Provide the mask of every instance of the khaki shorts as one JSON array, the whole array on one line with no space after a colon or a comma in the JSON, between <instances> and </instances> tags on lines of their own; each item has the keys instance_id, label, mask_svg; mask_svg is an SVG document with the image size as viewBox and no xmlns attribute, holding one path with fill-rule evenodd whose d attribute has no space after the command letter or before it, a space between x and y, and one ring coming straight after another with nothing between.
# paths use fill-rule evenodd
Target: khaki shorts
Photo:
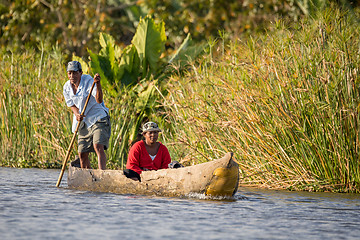
<instances>
[{"instance_id":1,"label":"khaki shorts","mask_svg":"<svg viewBox=\"0 0 360 240\"><path fill-rule=\"evenodd\" d=\"M88 152L95 152L93 144L99 144L104 145L104 149L106 150L108 148L111 131L110 117L108 116L99 120L94 124L91 127L87 128L84 122L81 122L81 124L79 128L78 143L78 151L79 153Z\"/></svg>"}]
</instances>

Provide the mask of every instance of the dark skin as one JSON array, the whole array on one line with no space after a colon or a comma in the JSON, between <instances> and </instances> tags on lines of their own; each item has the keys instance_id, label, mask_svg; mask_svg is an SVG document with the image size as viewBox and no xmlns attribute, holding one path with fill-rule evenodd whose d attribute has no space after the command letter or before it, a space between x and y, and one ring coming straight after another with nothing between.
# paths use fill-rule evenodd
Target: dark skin
<instances>
[{"instance_id":1,"label":"dark skin","mask_svg":"<svg viewBox=\"0 0 360 240\"><path fill-rule=\"evenodd\" d=\"M157 131L150 131L152 132L147 132L143 133L143 135L145 139L144 141L146 149L149 154L153 156L156 155L159 149L160 145L159 141L158 143L157 141L159 134L159 132Z\"/></svg>"},{"instance_id":2,"label":"dark skin","mask_svg":"<svg viewBox=\"0 0 360 240\"><path fill-rule=\"evenodd\" d=\"M98 165L99 169L105 170L106 168L106 156L104 148L104 145L100 144L94 144L94 148L98 158ZM81 79L82 71L68 71L67 74L71 84L74 94L77 92ZM101 84L100 82L101 78L100 76L97 72L94 76L94 82L96 83L97 89L96 96L95 98L97 103L102 103L103 101L103 94ZM80 161L81 168L91 168L90 163L89 156L89 152L84 152L86 153L79 153ZM77 121L82 121L84 117L87 117L85 115L81 115L78 108L74 105L70 107L72 111L75 115Z\"/></svg>"}]
</instances>

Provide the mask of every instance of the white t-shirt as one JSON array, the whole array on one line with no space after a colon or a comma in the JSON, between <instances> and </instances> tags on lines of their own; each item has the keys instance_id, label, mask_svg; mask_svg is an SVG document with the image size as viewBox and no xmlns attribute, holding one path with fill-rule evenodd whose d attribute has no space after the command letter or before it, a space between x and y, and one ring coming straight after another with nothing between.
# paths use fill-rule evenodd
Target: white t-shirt
<instances>
[{"instance_id":1,"label":"white t-shirt","mask_svg":"<svg viewBox=\"0 0 360 240\"><path fill-rule=\"evenodd\" d=\"M79 109L79 113L81 113L85 104L88 95L91 89L92 84L94 80L90 75L82 74L80 82L77 91L75 95L71 86L70 80L65 83L63 87L63 93L67 106L70 107L74 105ZM95 122L107 116L109 112L109 109L105 107L104 102L100 103L101 104L97 103L95 98L97 90L97 86L95 85L92 92L92 96L90 98L86 109L84 114L85 116L83 120L87 127L88 128L92 126ZM77 124L75 113L73 116L72 132L75 132Z\"/></svg>"}]
</instances>

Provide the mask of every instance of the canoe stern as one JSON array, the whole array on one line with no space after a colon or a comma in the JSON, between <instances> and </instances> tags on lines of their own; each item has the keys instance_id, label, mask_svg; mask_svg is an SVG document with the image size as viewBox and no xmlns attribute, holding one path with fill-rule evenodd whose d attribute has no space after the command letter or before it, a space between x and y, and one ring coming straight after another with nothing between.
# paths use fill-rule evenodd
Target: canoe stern
<instances>
[{"instance_id":1,"label":"canoe stern","mask_svg":"<svg viewBox=\"0 0 360 240\"><path fill-rule=\"evenodd\" d=\"M229 164L225 167L220 167L214 170L212 178L210 181L209 185L207 186L205 194L210 196L219 197L230 197L234 195L237 191L239 182L239 168L238 164L234 161L232 160L232 156L231 154L231 159L229 160Z\"/></svg>"}]
</instances>

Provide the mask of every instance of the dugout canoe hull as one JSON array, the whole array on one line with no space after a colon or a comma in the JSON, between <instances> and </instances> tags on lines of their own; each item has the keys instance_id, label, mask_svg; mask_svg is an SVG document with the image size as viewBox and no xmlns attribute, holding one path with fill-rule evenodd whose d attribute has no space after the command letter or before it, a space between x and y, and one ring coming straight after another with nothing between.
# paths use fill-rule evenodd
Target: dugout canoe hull
<instances>
[{"instance_id":1,"label":"dugout canoe hull","mask_svg":"<svg viewBox=\"0 0 360 240\"><path fill-rule=\"evenodd\" d=\"M223 158L192 166L173 169L163 169L155 171L143 171L141 175L141 182L135 181L128 178L124 175L122 170L82 169L71 165L68 170L68 184L69 188L81 190L104 192L110 192L122 194L139 194L175 197L188 196L194 193L203 194L213 197L232 197L236 192L238 187L239 177L239 168L237 163L233 160L232 153L227 153Z\"/></svg>"}]
</instances>

